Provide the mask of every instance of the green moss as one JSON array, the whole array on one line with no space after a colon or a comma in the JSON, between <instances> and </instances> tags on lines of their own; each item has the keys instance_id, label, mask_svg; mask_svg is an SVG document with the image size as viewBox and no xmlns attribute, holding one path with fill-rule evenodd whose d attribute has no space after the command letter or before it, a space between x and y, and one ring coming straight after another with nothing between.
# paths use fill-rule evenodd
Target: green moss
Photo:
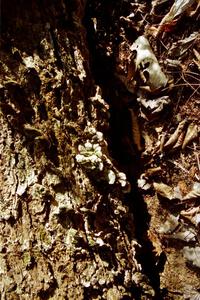
<instances>
[{"instance_id":1,"label":"green moss","mask_svg":"<svg viewBox=\"0 0 200 300\"><path fill-rule=\"evenodd\" d=\"M23 262L25 266L29 266L31 262L31 257L30 252L24 252L23 255Z\"/></svg>"},{"instance_id":2,"label":"green moss","mask_svg":"<svg viewBox=\"0 0 200 300\"><path fill-rule=\"evenodd\" d=\"M88 241L90 246L93 247L97 244L96 243L92 238L93 237L88 236Z\"/></svg>"},{"instance_id":3,"label":"green moss","mask_svg":"<svg viewBox=\"0 0 200 300\"><path fill-rule=\"evenodd\" d=\"M42 243L43 244L50 245L51 244L51 240L46 231L43 226L40 230L39 236L40 234L40 240Z\"/></svg>"}]
</instances>

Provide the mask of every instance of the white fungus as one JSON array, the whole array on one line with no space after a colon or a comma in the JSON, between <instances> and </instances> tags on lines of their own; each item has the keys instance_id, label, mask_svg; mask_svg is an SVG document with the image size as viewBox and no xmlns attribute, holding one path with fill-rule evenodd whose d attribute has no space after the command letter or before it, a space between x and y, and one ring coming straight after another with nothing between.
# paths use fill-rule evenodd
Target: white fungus
<instances>
[{"instance_id":1,"label":"white fungus","mask_svg":"<svg viewBox=\"0 0 200 300\"><path fill-rule=\"evenodd\" d=\"M116 177L115 173L111 170L109 170L108 173L108 183L112 185L113 184L115 183Z\"/></svg>"}]
</instances>

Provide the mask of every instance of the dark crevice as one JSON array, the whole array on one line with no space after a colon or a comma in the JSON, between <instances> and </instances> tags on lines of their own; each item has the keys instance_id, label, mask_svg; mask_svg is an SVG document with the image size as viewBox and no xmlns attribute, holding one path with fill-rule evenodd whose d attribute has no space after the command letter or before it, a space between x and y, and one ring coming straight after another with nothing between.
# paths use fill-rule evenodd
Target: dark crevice
<instances>
[{"instance_id":1,"label":"dark crevice","mask_svg":"<svg viewBox=\"0 0 200 300\"><path fill-rule=\"evenodd\" d=\"M114 15L118 7L116 2L109 1L109 5L107 4L96 5L90 1L88 1L84 23L87 30L87 34L89 50L91 55L90 60L91 68L96 82L102 89L103 98L109 103L110 109L110 130L108 135L109 147L109 151L116 163L119 169L125 172L131 185L131 191L126 197L126 203L129 207L134 217L135 223L136 237L142 246L138 255L138 260L141 264L144 272L149 279L152 286L156 293L155 299L162 300L162 296L160 290L160 282L159 271L162 269L165 262L165 257L162 257L158 262L153 251L153 246L148 237L148 231L150 219L146 204L137 186L137 180L142 171L142 163L140 157L140 153L134 144L131 132L131 119L129 109L131 105L137 112L136 102L133 95L128 92L114 75L115 63L115 59L114 54L110 56L106 55L103 45L107 43L106 39L109 40L113 34L114 41L112 46L117 48L118 40L117 36L120 31L120 23L116 23L116 19L107 16L109 9ZM98 15L103 25L99 30L101 33L95 32L93 24L91 20ZM124 12L121 6L121 14ZM102 5L102 12L99 8ZM116 52L114 48L113 53Z\"/></svg>"},{"instance_id":2,"label":"dark crevice","mask_svg":"<svg viewBox=\"0 0 200 300\"><path fill-rule=\"evenodd\" d=\"M40 103L38 107L38 111L40 118L41 122L42 120L47 121L48 119L48 115L46 107L44 102Z\"/></svg>"},{"instance_id":3,"label":"dark crevice","mask_svg":"<svg viewBox=\"0 0 200 300\"><path fill-rule=\"evenodd\" d=\"M53 162L56 167L60 166L59 165L58 147L58 142L54 132L52 130L49 134L50 142L48 149L46 153L48 159Z\"/></svg>"},{"instance_id":4,"label":"dark crevice","mask_svg":"<svg viewBox=\"0 0 200 300\"><path fill-rule=\"evenodd\" d=\"M49 32L53 43L54 51L56 59L57 66L59 69L63 69L63 63L61 58L59 46L57 40L58 40L54 31L52 28L49 28Z\"/></svg>"},{"instance_id":5,"label":"dark crevice","mask_svg":"<svg viewBox=\"0 0 200 300\"><path fill-rule=\"evenodd\" d=\"M52 266L49 262L48 264L48 270L51 277L51 282L50 280L49 285L47 289L46 290L42 290L38 292L38 296L41 300L45 300L49 299L55 295L55 292L58 287L58 283L54 276L54 271ZM48 258L46 257L45 257L46 259Z\"/></svg>"},{"instance_id":6,"label":"dark crevice","mask_svg":"<svg viewBox=\"0 0 200 300\"><path fill-rule=\"evenodd\" d=\"M56 88L55 91L55 104L58 109L61 109L61 96L62 98L61 92L59 88Z\"/></svg>"}]
</instances>

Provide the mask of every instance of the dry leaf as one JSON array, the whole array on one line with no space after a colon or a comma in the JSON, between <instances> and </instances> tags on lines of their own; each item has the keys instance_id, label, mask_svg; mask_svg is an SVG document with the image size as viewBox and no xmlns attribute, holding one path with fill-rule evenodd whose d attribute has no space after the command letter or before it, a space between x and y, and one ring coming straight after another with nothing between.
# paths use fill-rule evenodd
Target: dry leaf
<instances>
[{"instance_id":1,"label":"dry leaf","mask_svg":"<svg viewBox=\"0 0 200 300\"><path fill-rule=\"evenodd\" d=\"M174 133L173 133L169 139L165 144L164 147L168 147L173 146L176 142L178 140L179 136L183 130L186 124L186 120L184 120L180 122L177 128Z\"/></svg>"},{"instance_id":2,"label":"dry leaf","mask_svg":"<svg viewBox=\"0 0 200 300\"><path fill-rule=\"evenodd\" d=\"M182 194L185 195L188 193L188 186L184 180L180 180L179 182L178 180L178 186Z\"/></svg>"},{"instance_id":3,"label":"dry leaf","mask_svg":"<svg viewBox=\"0 0 200 300\"><path fill-rule=\"evenodd\" d=\"M154 182L153 185L154 188L158 194L165 198L170 199L168 200L173 200L174 198L174 189L171 187L163 183L158 183Z\"/></svg>"},{"instance_id":4,"label":"dry leaf","mask_svg":"<svg viewBox=\"0 0 200 300\"><path fill-rule=\"evenodd\" d=\"M188 127L185 137L185 138L182 145L182 149L184 149L191 141L197 137L198 137L198 126L195 124L191 123Z\"/></svg>"},{"instance_id":5,"label":"dry leaf","mask_svg":"<svg viewBox=\"0 0 200 300\"><path fill-rule=\"evenodd\" d=\"M199 246L195 247L191 247L187 246L183 248L183 254L186 259L188 262L192 263L192 265L200 268L200 248Z\"/></svg>"},{"instance_id":6,"label":"dry leaf","mask_svg":"<svg viewBox=\"0 0 200 300\"><path fill-rule=\"evenodd\" d=\"M179 221L179 216L175 216L171 214L169 214L167 218L167 219L164 224L162 224L158 231L159 233L164 234L170 233L174 231L178 226L179 224L178 219Z\"/></svg>"},{"instance_id":7,"label":"dry leaf","mask_svg":"<svg viewBox=\"0 0 200 300\"><path fill-rule=\"evenodd\" d=\"M167 24L169 26L171 23L176 22L176 18L177 20L180 16L181 15L194 4L196 0L176 0L172 6L170 10L164 17L161 21L159 25L159 28L157 34L164 29Z\"/></svg>"},{"instance_id":8,"label":"dry leaf","mask_svg":"<svg viewBox=\"0 0 200 300\"><path fill-rule=\"evenodd\" d=\"M195 199L200 197L200 184L199 182L195 182L193 186L192 192L191 190L185 197L184 196L182 200L184 201L187 200Z\"/></svg>"},{"instance_id":9,"label":"dry leaf","mask_svg":"<svg viewBox=\"0 0 200 300\"><path fill-rule=\"evenodd\" d=\"M185 134L185 133L183 130L178 137L178 138L174 146L173 145L173 149L177 149L182 146L184 140Z\"/></svg>"},{"instance_id":10,"label":"dry leaf","mask_svg":"<svg viewBox=\"0 0 200 300\"><path fill-rule=\"evenodd\" d=\"M184 230L177 232L173 233L170 237L176 239L188 242L191 242L196 240L196 234L190 230L184 229L186 230Z\"/></svg>"},{"instance_id":11,"label":"dry leaf","mask_svg":"<svg viewBox=\"0 0 200 300\"><path fill-rule=\"evenodd\" d=\"M193 49L193 51L195 55L197 60L194 60L194 61L200 71L200 56L199 52L195 49Z\"/></svg>"},{"instance_id":12,"label":"dry leaf","mask_svg":"<svg viewBox=\"0 0 200 300\"><path fill-rule=\"evenodd\" d=\"M151 92L166 86L168 82L168 80L164 73L162 71L157 59L152 50L148 40L143 36L139 36L136 41L132 44L131 49L134 53L135 50L137 54L135 60L136 68L142 72L142 79L143 77L145 83L149 86Z\"/></svg>"},{"instance_id":13,"label":"dry leaf","mask_svg":"<svg viewBox=\"0 0 200 300\"><path fill-rule=\"evenodd\" d=\"M199 226L200 220L200 207L193 207L185 211L181 211L180 215L184 217L184 219L188 220L193 224L196 226Z\"/></svg>"},{"instance_id":14,"label":"dry leaf","mask_svg":"<svg viewBox=\"0 0 200 300\"><path fill-rule=\"evenodd\" d=\"M160 167L156 167L147 169L146 173L145 171L145 176L149 177L154 175L162 171L161 167L159 166Z\"/></svg>"},{"instance_id":15,"label":"dry leaf","mask_svg":"<svg viewBox=\"0 0 200 300\"><path fill-rule=\"evenodd\" d=\"M133 54L135 54L131 51L129 43L123 41L123 42L119 44L117 60L116 65L116 71L115 73L116 75L123 83L130 92L133 93L135 92L135 87L136 83L135 78L135 63L133 58Z\"/></svg>"},{"instance_id":16,"label":"dry leaf","mask_svg":"<svg viewBox=\"0 0 200 300\"><path fill-rule=\"evenodd\" d=\"M196 41L200 36L200 34L197 32L193 32L190 36L185 38L185 39L180 40L174 43L170 49L168 54L172 57L175 58L180 58L184 53L188 51L189 48L193 45L194 41Z\"/></svg>"},{"instance_id":17,"label":"dry leaf","mask_svg":"<svg viewBox=\"0 0 200 300\"><path fill-rule=\"evenodd\" d=\"M151 136L147 133L149 132L143 131L142 136L144 140L145 148L145 154L150 153L153 151L154 147L153 143L153 139L152 136Z\"/></svg>"},{"instance_id":18,"label":"dry leaf","mask_svg":"<svg viewBox=\"0 0 200 300\"><path fill-rule=\"evenodd\" d=\"M197 290L193 288L195 287L190 286L186 286L184 290L185 290L183 296L185 300L200 300L200 291L199 289Z\"/></svg>"},{"instance_id":19,"label":"dry leaf","mask_svg":"<svg viewBox=\"0 0 200 300\"><path fill-rule=\"evenodd\" d=\"M158 234L156 234L150 230L148 232L148 236L152 243L154 248L154 250L156 254L156 256L160 256L163 251L162 246L162 245L158 236L156 235Z\"/></svg>"},{"instance_id":20,"label":"dry leaf","mask_svg":"<svg viewBox=\"0 0 200 300\"><path fill-rule=\"evenodd\" d=\"M169 0L153 0L152 2L151 0L152 8L150 14L151 15L153 15L155 11L156 7L168 1Z\"/></svg>"},{"instance_id":21,"label":"dry leaf","mask_svg":"<svg viewBox=\"0 0 200 300\"><path fill-rule=\"evenodd\" d=\"M144 114L146 119L148 119L148 116L152 117L155 115L156 115L163 110L165 106L166 106L171 102L169 96L164 96L154 99L147 99L140 96L140 97L137 98L137 100L141 105L141 110L143 114Z\"/></svg>"}]
</instances>

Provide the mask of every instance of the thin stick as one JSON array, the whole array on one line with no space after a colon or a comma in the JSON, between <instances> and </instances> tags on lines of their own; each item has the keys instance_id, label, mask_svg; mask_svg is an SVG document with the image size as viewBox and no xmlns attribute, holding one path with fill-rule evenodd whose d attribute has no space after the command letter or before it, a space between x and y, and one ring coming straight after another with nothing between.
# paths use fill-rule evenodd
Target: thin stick
<instances>
[{"instance_id":1,"label":"thin stick","mask_svg":"<svg viewBox=\"0 0 200 300\"><path fill-rule=\"evenodd\" d=\"M189 174L189 171L180 164L178 162L171 160L167 160L170 162L175 165L175 166L179 168L186 173Z\"/></svg>"},{"instance_id":2,"label":"thin stick","mask_svg":"<svg viewBox=\"0 0 200 300\"><path fill-rule=\"evenodd\" d=\"M199 172L200 175L200 162L199 155L196 150L197 150L196 147L196 143L193 142L194 149L195 153L196 161L197 159L197 164Z\"/></svg>"}]
</instances>

